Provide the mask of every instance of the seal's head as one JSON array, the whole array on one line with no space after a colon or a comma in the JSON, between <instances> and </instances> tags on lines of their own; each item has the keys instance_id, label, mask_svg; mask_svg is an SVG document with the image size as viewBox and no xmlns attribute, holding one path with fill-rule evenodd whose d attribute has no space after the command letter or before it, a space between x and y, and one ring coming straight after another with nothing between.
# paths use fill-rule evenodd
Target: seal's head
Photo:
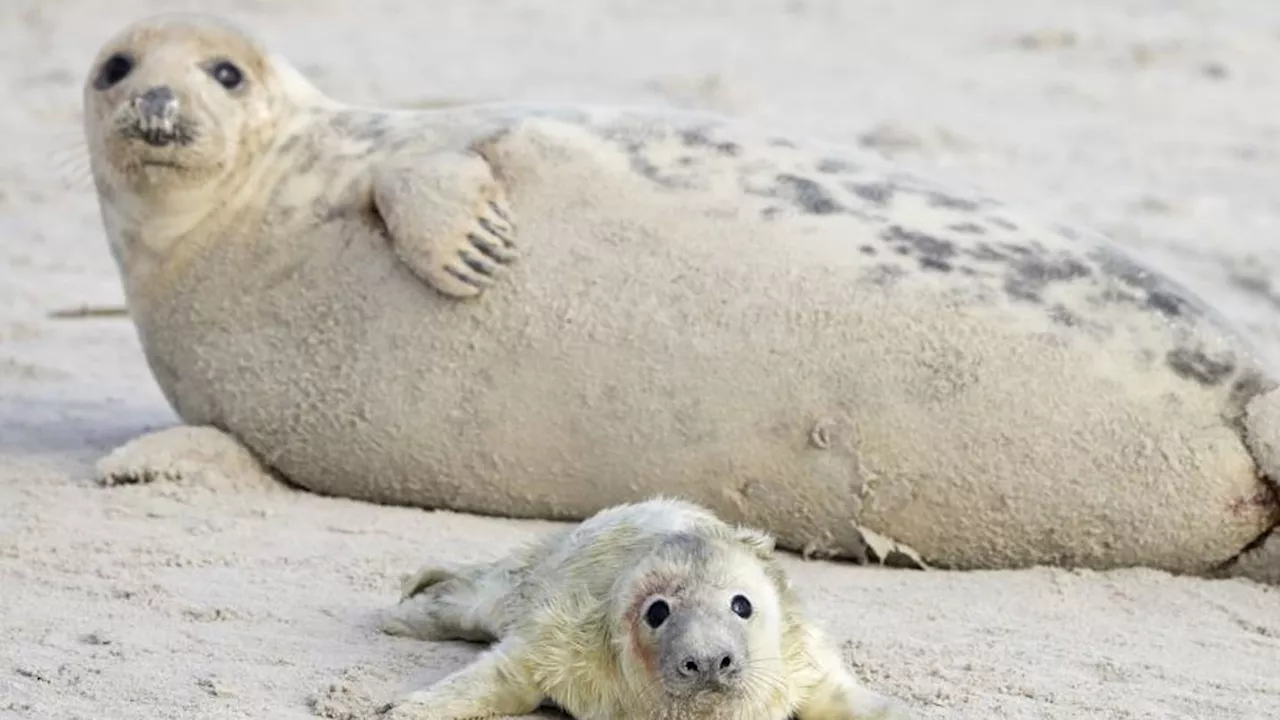
<instances>
[{"instance_id":1,"label":"seal's head","mask_svg":"<svg viewBox=\"0 0 1280 720\"><path fill-rule=\"evenodd\" d=\"M677 533L664 540L652 553L617 580L614 612L621 634L616 639L619 664L653 717L765 717L784 692L782 601L776 579L770 575L764 562L772 550L772 539L749 531L740 539L716 539L692 533Z\"/></svg>"},{"instance_id":2,"label":"seal's head","mask_svg":"<svg viewBox=\"0 0 1280 720\"><path fill-rule=\"evenodd\" d=\"M84 122L93 173L100 191L109 193L124 190L142 202L158 202L219 181L246 165L269 144L297 106L316 94L300 75L249 35L222 20L199 15L175 14L147 18L124 29L101 47L84 82Z\"/></svg>"}]
</instances>

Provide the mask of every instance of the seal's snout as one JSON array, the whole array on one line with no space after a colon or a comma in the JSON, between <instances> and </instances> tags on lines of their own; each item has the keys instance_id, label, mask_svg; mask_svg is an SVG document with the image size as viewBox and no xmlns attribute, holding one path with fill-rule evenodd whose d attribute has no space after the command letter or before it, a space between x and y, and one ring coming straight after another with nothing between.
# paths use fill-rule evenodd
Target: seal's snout
<instances>
[{"instance_id":1,"label":"seal's snout","mask_svg":"<svg viewBox=\"0 0 1280 720\"><path fill-rule=\"evenodd\" d=\"M732 681L740 673L740 666L735 655L731 650L726 649L721 651L686 656L680 663L678 671L682 677L694 684L707 687L720 687Z\"/></svg>"},{"instance_id":2,"label":"seal's snout","mask_svg":"<svg viewBox=\"0 0 1280 720\"><path fill-rule=\"evenodd\" d=\"M692 613L687 617L674 620L668 630L662 660L669 689L678 694L696 694L730 690L738 685L744 670L747 651L745 638L738 628L731 627L734 621L711 613Z\"/></svg>"},{"instance_id":3,"label":"seal's snout","mask_svg":"<svg viewBox=\"0 0 1280 720\"><path fill-rule=\"evenodd\" d=\"M133 103L141 138L152 146L163 147L178 139L179 100L170 87L166 85L160 85L148 89L134 98Z\"/></svg>"}]
</instances>

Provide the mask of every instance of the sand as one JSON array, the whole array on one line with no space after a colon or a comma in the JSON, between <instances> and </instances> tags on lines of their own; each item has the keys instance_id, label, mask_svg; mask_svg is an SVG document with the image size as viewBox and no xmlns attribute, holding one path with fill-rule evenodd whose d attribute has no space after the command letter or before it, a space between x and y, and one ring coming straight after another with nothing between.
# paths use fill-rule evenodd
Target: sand
<instances>
[{"instance_id":1,"label":"sand","mask_svg":"<svg viewBox=\"0 0 1280 720\"><path fill-rule=\"evenodd\" d=\"M1280 199L1280 4L1270 0L1080 0L648 1L224 0L217 9L263 33L330 93L358 101L409 105L447 100L512 99L660 103L716 110L873 148L910 167L1012 199L1046 215L1104 229L1217 304L1280 363ZM135 0L5 0L0 5L0 138L0 643L0 718L123 720L137 718L362 718L379 703L463 665L476 646L387 638L373 628L375 612L394 601L399 576L432 557L481 557L500 552L551 525L370 505L218 476L104 489L91 482L94 461L136 434L177 423L147 371L126 317L50 317L58 310L123 303L79 152L79 81L97 45L121 24L146 13L198 4ZM789 559L788 564L818 620L831 629L866 682L905 699L924 718L1275 718L1280 712L1280 590L1243 581L1211 581L1137 569L1102 573L1043 568L1008 572L920 573Z\"/></svg>"}]
</instances>

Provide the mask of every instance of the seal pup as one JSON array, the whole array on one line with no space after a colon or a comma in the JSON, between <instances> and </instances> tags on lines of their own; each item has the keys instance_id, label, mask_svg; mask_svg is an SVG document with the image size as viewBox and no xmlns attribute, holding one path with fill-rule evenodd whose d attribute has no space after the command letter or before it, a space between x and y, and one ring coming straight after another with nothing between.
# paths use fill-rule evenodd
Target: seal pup
<instances>
[{"instance_id":1,"label":"seal pup","mask_svg":"<svg viewBox=\"0 0 1280 720\"><path fill-rule=\"evenodd\" d=\"M1277 522L1275 441L1276 378L1226 322L1183 288L1135 262L1103 238L1023 217L997 201L944 189L850 150L709 115L664 109L486 104L407 112L355 107L329 99L266 45L227 23L201 16L142 19L105 43L85 80L85 128L103 219L146 361L182 421L223 431L289 482L322 494L495 515L575 520L615 504L663 493L700 503L728 520L766 529L788 550L914 567L1151 566L1179 572L1214 573L1269 534ZM150 478L147 454L126 447L103 473ZM193 436L161 435L169 465Z\"/></svg>"},{"instance_id":2,"label":"seal pup","mask_svg":"<svg viewBox=\"0 0 1280 720\"><path fill-rule=\"evenodd\" d=\"M756 529L729 525L704 508L666 497L606 509L574 527L551 533L494 561L455 566L427 565L404 581L402 601L386 614L381 627L390 634L433 640L468 640L494 643L475 662L432 686L381 708L390 718L454 720L528 714L548 700L578 720L787 720L905 720L912 716L904 705L859 683L823 632L805 617L799 598L774 554L774 538Z\"/></svg>"}]
</instances>

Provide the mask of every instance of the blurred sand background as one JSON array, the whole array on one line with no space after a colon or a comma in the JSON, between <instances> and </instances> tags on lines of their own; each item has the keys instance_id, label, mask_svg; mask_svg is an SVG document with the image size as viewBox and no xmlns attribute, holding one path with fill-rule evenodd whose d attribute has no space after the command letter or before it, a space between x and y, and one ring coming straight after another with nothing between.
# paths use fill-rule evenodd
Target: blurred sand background
<instances>
[{"instance_id":1,"label":"blurred sand background","mask_svg":"<svg viewBox=\"0 0 1280 720\"><path fill-rule=\"evenodd\" d=\"M1217 304L1280 363L1280 3L1273 0L594 0L226 0L203 7L245 23L280 49L327 91L348 100L399 105L503 99L672 104L744 116L886 153L912 169L1004 196L1053 218L1104 229ZM122 317L57 318L53 311L123 302L82 163L77 160L81 79L97 46L126 22L155 11L198 8L198 3L149 0L3 0L0 4L0 435L0 719L363 718L380 701L460 667L477 648L388 638L373 630L374 611L394 601L399 576L434 554L478 558L502 551L548 525L381 507L272 488L185 483L103 489L90 482L93 461L132 436L176 422L145 368L131 325ZM835 634L865 681L907 700L925 718L1280 718L1280 590L1240 581L1207 581L1142 570L1103 573L1047 569L959 574L923 574L791 560L789 564L818 618Z\"/></svg>"}]
</instances>

